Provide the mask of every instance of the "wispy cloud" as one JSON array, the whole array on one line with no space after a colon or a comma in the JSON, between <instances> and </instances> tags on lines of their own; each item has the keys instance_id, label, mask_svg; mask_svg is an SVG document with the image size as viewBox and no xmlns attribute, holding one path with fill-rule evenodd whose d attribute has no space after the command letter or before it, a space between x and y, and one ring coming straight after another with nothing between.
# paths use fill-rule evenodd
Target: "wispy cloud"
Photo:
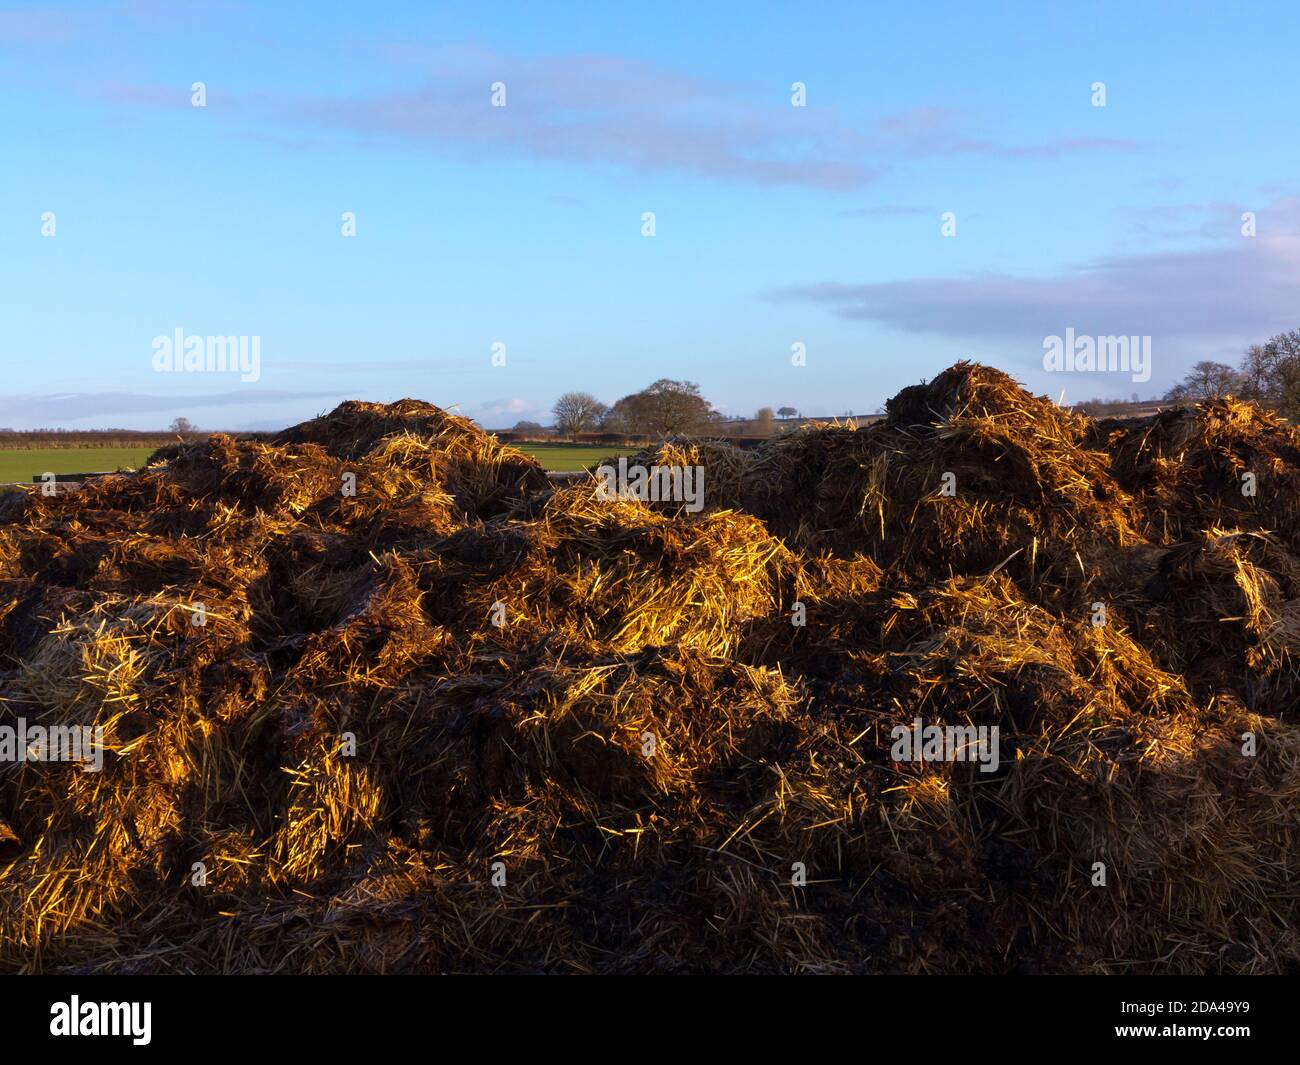
<instances>
[{"instance_id":1,"label":"wispy cloud","mask_svg":"<svg viewBox=\"0 0 1300 1065\"><path fill-rule=\"evenodd\" d=\"M65 42L77 33L78 21L71 12L44 8L23 8L0 11L0 47L27 46L46 44L53 45Z\"/></svg>"},{"instance_id":2,"label":"wispy cloud","mask_svg":"<svg viewBox=\"0 0 1300 1065\"><path fill-rule=\"evenodd\" d=\"M535 420L548 423L551 419L550 412L538 405L535 401L521 398L508 398L506 399L495 399L463 406L460 412L489 428L509 428L521 420Z\"/></svg>"},{"instance_id":3,"label":"wispy cloud","mask_svg":"<svg viewBox=\"0 0 1300 1065\"><path fill-rule=\"evenodd\" d=\"M1010 161L1054 158L1083 152L1136 150L1136 141L1075 136L1022 143L970 134L971 119L961 111L939 107L918 108L871 122L854 122L826 106L791 107L789 84L754 85L701 77L633 58L594 54L527 57L461 46L433 50L394 45L384 50L384 59L417 67L419 83L410 89L362 97L252 93L225 102L223 110L264 121L300 144L304 129L349 136L371 145L410 146L466 160L531 159L641 173L680 173L736 184L798 187L843 192L870 187L900 161L932 155L981 156ZM183 94L175 89L117 83L105 88L109 98L121 106L174 107L188 104ZM491 86L504 85L506 106L492 107Z\"/></svg>"},{"instance_id":4,"label":"wispy cloud","mask_svg":"<svg viewBox=\"0 0 1300 1065\"><path fill-rule=\"evenodd\" d=\"M467 156L516 156L599 165L640 172L672 171L756 185L791 185L830 189L859 188L872 182L878 173L863 161L864 142L859 134L827 112L791 107L776 85L765 101L748 87L693 77L642 61L613 56L587 55L528 58L467 50L416 89L365 99L319 99L282 102L282 110L302 120L369 138L391 139L456 149ZM492 108L488 87L499 82L505 86L507 106Z\"/></svg>"},{"instance_id":5,"label":"wispy cloud","mask_svg":"<svg viewBox=\"0 0 1300 1065\"><path fill-rule=\"evenodd\" d=\"M1037 348L1043 336L1058 334L1069 325L1081 333L1147 335L1171 338L1239 337L1245 343L1300 324L1295 292L1300 291L1300 198L1279 201L1260 213L1258 237L1242 237L1237 228L1216 231L1233 233L1211 246L1105 258L1046 276L1030 277L1001 273L923 278L860 284L831 281L787 286L767 293L773 299L803 301L821 306L842 318L872 322L905 332L930 334L974 342L1026 342Z\"/></svg>"},{"instance_id":6,"label":"wispy cloud","mask_svg":"<svg viewBox=\"0 0 1300 1065\"><path fill-rule=\"evenodd\" d=\"M932 156L970 156L1004 160L1043 160L1094 152L1136 152L1147 146L1144 142L1126 138L1072 136L1017 142L985 136L973 136L967 131L976 119L962 110L937 106L926 106L911 109L880 119L876 126L879 143L892 151L913 158Z\"/></svg>"},{"instance_id":7,"label":"wispy cloud","mask_svg":"<svg viewBox=\"0 0 1300 1065\"><path fill-rule=\"evenodd\" d=\"M188 5L171 3L166 0L121 0L121 2L76 7L32 6L0 10L0 50L17 46L61 46L70 42L102 41L107 34L145 30L150 32L200 29L214 20L246 16L252 9L248 4L226 0L211 0L202 4Z\"/></svg>"},{"instance_id":8,"label":"wispy cloud","mask_svg":"<svg viewBox=\"0 0 1300 1065\"><path fill-rule=\"evenodd\" d=\"M1266 233L1283 237L1294 230L1292 215L1296 213L1289 199L1283 198L1258 210L1246 206L1223 203L1186 203L1148 206L1124 209L1124 214L1130 219L1133 232L1141 238L1154 238L1167 242L1191 239L1222 240L1225 234L1239 234L1245 212L1250 211L1256 214L1259 227Z\"/></svg>"},{"instance_id":9,"label":"wispy cloud","mask_svg":"<svg viewBox=\"0 0 1300 1065\"><path fill-rule=\"evenodd\" d=\"M189 84L163 85L143 84L110 80L101 87L103 99L109 103L124 107L179 109L191 107L191 90Z\"/></svg>"}]
</instances>

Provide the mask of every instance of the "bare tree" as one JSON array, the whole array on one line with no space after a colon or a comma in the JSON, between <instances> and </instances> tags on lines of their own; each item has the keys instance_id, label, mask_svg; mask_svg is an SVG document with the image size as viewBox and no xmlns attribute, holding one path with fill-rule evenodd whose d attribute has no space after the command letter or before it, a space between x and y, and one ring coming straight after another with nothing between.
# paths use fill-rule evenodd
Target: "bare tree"
<instances>
[{"instance_id":1,"label":"bare tree","mask_svg":"<svg viewBox=\"0 0 1300 1065\"><path fill-rule=\"evenodd\" d=\"M771 407L764 407L757 410L754 420L756 429L759 434L765 436L770 436L774 432L775 426L775 416Z\"/></svg>"},{"instance_id":2,"label":"bare tree","mask_svg":"<svg viewBox=\"0 0 1300 1065\"><path fill-rule=\"evenodd\" d=\"M174 419L169 427L169 431L181 435L198 432L198 427L182 416Z\"/></svg>"},{"instance_id":3,"label":"bare tree","mask_svg":"<svg viewBox=\"0 0 1300 1065\"><path fill-rule=\"evenodd\" d=\"M1243 355L1241 366L1241 391L1244 396L1257 402L1266 402L1272 399L1273 383L1275 368L1273 356L1264 345L1255 344L1249 347Z\"/></svg>"},{"instance_id":4,"label":"bare tree","mask_svg":"<svg viewBox=\"0 0 1300 1065\"><path fill-rule=\"evenodd\" d=\"M1261 345L1252 345L1244 354L1241 366L1242 394L1256 402L1277 409L1289 417L1300 415L1300 330L1293 330L1273 337Z\"/></svg>"},{"instance_id":5,"label":"bare tree","mask_svg":"<svg viewBox=\"0 0 1300 1065\"><path fill-rule=\"evenodd\" d=\"M568 392L560 397L553 408L557 431L575 436L579 433L591 430L599 423L607 408L593 395L583 392Z\"/></svg>"},{"instance_id":6,"label":"bare tree","mask_svg":"<svg viewBox=\"0 0 1300 1065\"><path fill-rule=\"evenodd\" d=\"M1174 401L1195 402L1220 398L1241 389L1241 380L1237 372L1230 365L1210 360L1201 360L1189 371L1182 381L1168 392L1166 398Z\"/></svg>"}]
</instances>

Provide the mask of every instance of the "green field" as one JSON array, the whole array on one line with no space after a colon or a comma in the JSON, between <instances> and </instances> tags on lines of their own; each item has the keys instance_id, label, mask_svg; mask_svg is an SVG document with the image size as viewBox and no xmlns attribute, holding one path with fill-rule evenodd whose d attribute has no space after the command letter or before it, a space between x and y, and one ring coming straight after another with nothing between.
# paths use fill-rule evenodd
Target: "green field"
<instances>
[{"instance_id":1,"label":"green field","mask_svg":"<svg viewBox=\"0 0 1300 1065\"><path fill-rule=\"evenodd\" d=\"M31 481L38 474L49 472L60 474L94 472L110 472L118 469L133 468L143 465L154 448L77 448L0 450L0 483Z\"/></svg>"},{"instance_id":2,"label":"green field","mask_svg":"<svg viewBox=\"0 0 1300 1065\"><path fill-rule=\"evenodd\" d=\"M557 472L577 471L592 466L609 457L635 454L636 448L580 445L557 443L522 443L514 446L537 459L548 471Z\"/></svg>"},{"instance_id":3,"label":"green field","mask_svg":"<svg viewBox=\"0 0 1300 1065\"><path fill-rule=\"evenodd\" d=\"M48 472L59 474L105 472L142 466L152 452L153 448L64 448L60 449L22 449L0 450L0 483L29 482L38 474ZM520 444L520 449L533 456L549 471L576 471L597 463L610 455L632 454L635 449L564 444Z\"/></svg>"}]
</instances>

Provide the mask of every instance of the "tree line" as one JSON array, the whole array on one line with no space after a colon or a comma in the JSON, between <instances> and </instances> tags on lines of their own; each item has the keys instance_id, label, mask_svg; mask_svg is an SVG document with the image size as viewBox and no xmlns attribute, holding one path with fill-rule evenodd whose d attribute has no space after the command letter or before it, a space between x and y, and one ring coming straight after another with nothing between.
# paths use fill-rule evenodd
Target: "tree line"
<instances>
[{"instance_id":1,"label":"tree line","mask_svg":"<svg viewBox=\"0 0 1300 1065\"><path fill-rule=\"evenodd\" d=\"M1275 335L1264 343L1249 346L1237 367L1218 361L1204 360L1195 364L1182 381L1169 390L1165 397L1170 402L1195 402L1233 395L1273 409L1291 419L1300 418L1300 329Z\"/></svg>"},{"instance_id":2,"label":"tree line","mask_svg":"<svg viewBox=\"0 0 1300 1065\"><path fill-rule=\"evenodd\" d=\"M608 406L590 393L578 391L564 393L556 402L552 410L556 432L570 436L595 431L666 438L677 435L694 435L718 430L732 419L716 409L701 393L698 385L692 382L661 378L640 391L625 396ZM754 419L760 433L774 431L776 420L797 417L799 412L795 408L786 406L774 411L771 407L760 408ZM541 429L536 423L520 422L515 431Z\"/></svg>"}]
</instances>

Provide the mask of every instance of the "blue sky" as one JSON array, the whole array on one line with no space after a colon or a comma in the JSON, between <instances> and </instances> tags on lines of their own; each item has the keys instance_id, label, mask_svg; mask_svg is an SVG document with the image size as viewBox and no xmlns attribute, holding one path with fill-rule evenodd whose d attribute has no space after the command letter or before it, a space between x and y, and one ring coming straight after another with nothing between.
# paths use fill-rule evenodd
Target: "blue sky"
<instances>
[{"instance_id":1,"label":"blue sky","mask_svg":"<svg viewBox=\"0 0 1300 1065\"><path fill-rule=\"evenodd\" d=\"M691 379L727 413L790 405L807 414L869 413L895 392L966 356L1003 367L1037 391L1078 398L1159 394L1201 357L1235 362L1243 346L1300 324L1300 95L1273 49L1300 29L1294 4L1126 4L532 4L83 4L0 8L0 291L4 426L157 427L182 413L206 428L272 427L307 418L345 398L423 398L501 427L544 415L560 392L583 388L610 402L662 376ZM1045 373L1043 338L1066 331L1152 336L1151 381L1113 373ZM187 334L260 337L261 377L154 371L152 340L180 328ZM202 81L208 106L191 107L191 84ZM506 84L506 107L491 107L492 83ZM807 107L791 106L792 83L805 83ZM807 365L791 366L791 344L806 345ZM343 212L356 214L356 237L341 235ZM1105 83L1106 107L1093 107L1093 83ZM1241 233L1245 211L1257 215L1256 236ZM655 236L642 236L642 213L655 213ZM943 213L956 215L956 236L942 235Z\"/></svg>"}]
</instances>

